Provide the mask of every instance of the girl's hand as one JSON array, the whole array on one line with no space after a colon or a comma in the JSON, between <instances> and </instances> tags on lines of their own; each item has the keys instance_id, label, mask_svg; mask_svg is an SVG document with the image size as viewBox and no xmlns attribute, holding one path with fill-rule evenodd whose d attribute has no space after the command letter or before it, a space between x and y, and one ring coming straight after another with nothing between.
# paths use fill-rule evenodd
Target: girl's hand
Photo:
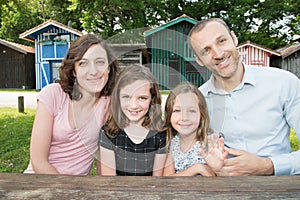
<instances>
[{"instance_id":1,"label":"girl's hand","mask_svg":"<svg viewBox=\"0 0 300 200\"><path fill-rule=\"evenodd\" d=\"M202 156L208 165L209 166L211 167L213 171L217 173L218 172L221 170L224 164L224 160L227 159L229 150L228 148L224 146L224 138L222 137L216 140L213 136L210 138L208 138L208 152L205 152L201 147L199 150L200 155Z\"/></svg>"}]
</instances>

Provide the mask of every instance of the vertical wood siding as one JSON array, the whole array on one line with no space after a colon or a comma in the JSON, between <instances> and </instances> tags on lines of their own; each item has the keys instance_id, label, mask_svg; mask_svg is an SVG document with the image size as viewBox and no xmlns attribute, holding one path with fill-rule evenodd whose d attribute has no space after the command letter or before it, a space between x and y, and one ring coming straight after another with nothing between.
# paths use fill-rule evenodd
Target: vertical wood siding
<instances>
[{"instance_id":1,"label":"vertical wood siding","mask_svg":"<svg viewBox=\"0 0 300 200\"><path fill-rule=\"evenodd\" d=\"M262 67L269 67L270 65L270 60L269 53L260 49L256 48L252 46L243 46L245 47L238 48L238 50L240 54L242 62L248 65L250 65Z\"/></svg>"}]
</instances>

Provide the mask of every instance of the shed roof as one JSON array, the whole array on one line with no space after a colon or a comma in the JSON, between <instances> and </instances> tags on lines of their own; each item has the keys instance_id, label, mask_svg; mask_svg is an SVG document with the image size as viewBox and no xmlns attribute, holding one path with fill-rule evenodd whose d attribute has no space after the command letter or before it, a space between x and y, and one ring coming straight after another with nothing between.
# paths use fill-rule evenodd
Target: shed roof
<instances>
[{"instance_id":1,"label":"shed roof","mask_svg":"<svg viewBox=\"0 0 300 200\"><path fill-rule=\"evenodd\" d=\"M144 36L146 37L160 31L169 27L180 22L185 21L190 22L188 23L196 24L197 22L198 21L190 17L185 14L182 15L172 20L167 23L164 24L154 28L146 31L144 32Z\"/></svg>"},{"instance_id":2,"label":"shed roof","mask_svg":"<svg viewBox=\"0 0 300 200\"><path fill-rule=\"evenodd\" d=\"M36 37L39 33L43 32L50 28L54 26L65 30L79 36L82 36L83 34L82 32L78 30L71 27L65 25L54 20L50 19L43 23L20 34L19 37L30 41L34 41Z\"/></svg>"},{"instance_id":3,"label":"shed roof","mask_svg":"<svg viewBox=\"0 0 300 200\"><path fill-rule=\"evenodd\" d=\"M251 46L255 48L259 49L272 54L273 55L280 56L280 53L278 51L270 49L261 45L254 43L250 41L246 41L246 42L239 44L237 48L239 49L240 48L247 46Z\"/></svg>"},{"instance_id":4,"label":"shed roof","mask_svg":"<svg viewBox=\"0 0 300 200\"><path fill-rule=\"evenodd\" d=\"M0 44L1 44L15 50L20 52L24 54L31 53L35 53L35 49L32 47L16 43L7 41L2 39L0 39Z\"/></svg>"},{"instance_id":5,"label":"shed roof","mask_svg":"<svg viewBox=\"0 0 300 200\"><path fill-rule=\"evenodd\" d=\"M294 44L287 46L286 46L275 50L281 54L282 58L286 58L287 57L295 52L300 50L300 43L294 43Z\"/></svg>"}]
</instances>

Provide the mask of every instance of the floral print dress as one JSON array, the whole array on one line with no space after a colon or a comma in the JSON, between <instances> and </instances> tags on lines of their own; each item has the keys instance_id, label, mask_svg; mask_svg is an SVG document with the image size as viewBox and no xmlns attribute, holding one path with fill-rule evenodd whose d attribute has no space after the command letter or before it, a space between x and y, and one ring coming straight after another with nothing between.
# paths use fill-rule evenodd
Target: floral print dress
<instances>
[{"instance_id":1,"label":"floral print dress","mask_svg":"<svg viewBox=\"0 0 300 200\"><path fill-rule=\"evenodd\" d=\"M205 164L205 160L200 156L198 152L199 152L200 143L198 140L196 143L187 153L183 153L180 148L180 138L178 133L171 141L171 149L173 158L175 165L175 171L176 173L181 171L191 166L196 163L200 163Z\"/></svg>"}]
</instances>

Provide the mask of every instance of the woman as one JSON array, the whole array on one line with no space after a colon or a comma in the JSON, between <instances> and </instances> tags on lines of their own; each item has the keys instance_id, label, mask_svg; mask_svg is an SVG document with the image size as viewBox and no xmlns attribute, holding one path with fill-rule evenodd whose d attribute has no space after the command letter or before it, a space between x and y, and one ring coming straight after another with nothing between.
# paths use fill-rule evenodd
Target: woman
<instances>
[{"instance_id":1,"label":"woman","mask_svg":"<svg viewBox=\"0 0 300 200\"><path fill-rule=\"evenodd\" d=\"M45 87L37 96L38 102L36 114L33 126L30 147L30 162L28 167L24 173L59 174L82 175L88 175L92 165L97 147L98 132L106 121L106 114L112 90L118 70L116 59L112 54L103 40L92 34L87 34L76 40L70 47L59 71L60 80L56 83L51 84Z\"/></svg>"}]
</instances>

